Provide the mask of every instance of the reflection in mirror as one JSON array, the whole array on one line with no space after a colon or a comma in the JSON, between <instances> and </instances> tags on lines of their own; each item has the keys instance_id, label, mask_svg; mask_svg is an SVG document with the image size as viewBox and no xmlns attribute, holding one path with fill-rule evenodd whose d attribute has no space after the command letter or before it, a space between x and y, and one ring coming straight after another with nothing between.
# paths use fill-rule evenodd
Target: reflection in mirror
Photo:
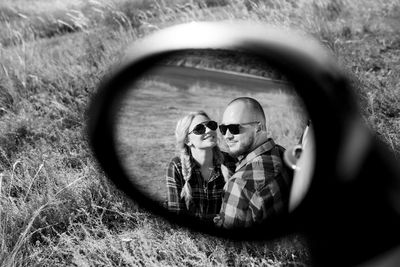
<instances>
[{"instance_id":1,"label":"reflection in mirror","mask_svg":"<svg viewBox=\"0 0 400 267\"><path fill-rule=\"evenodd\" d=\"M274 143L286 148L294 147L299 144L303 132L307 125L308 117L301 101L290 83L282 74L255 58L244 54L227 51L205 50L194 50L177 53L165 59L148 72L139 80L134 81L126 96L121 100L116 127L116 135L117 148L122 164L131 178L131 182L148 197L177 212L186 212L212 223L228 228L236 226L249 226L283 210L287 211L292 171L283 161L283 154L278 145L271 149ZM229 112L225 110L230 102L239 97L250 97L261 103L265 116L265 123L251 123L262 120L253 104L243 104L244 111L239 103ZM252 167L253 185L234 184L231 180L247 180ZM254 157L266 152L266 157L261 158L262 165L254 163ZM237 203L252 196L260 195L259 200L249 199L247 204ZM205 111L206 115L202 114L191 117L186 115L196 111ZM257 145L268 143L260 152L253 149ZM179 120L181 133L177 140L175 133ZM212 120L220 125L225 135L212 123L205 123ZM259 154L250 159L252 149ZM223 188L228 178L231 184ZM239 128L235 129L236 123L243 123ZM246 221L250 213L253 221ZM273 180L278 176L283 176L278 180ZM182 152L182 148L186 148L186 153ZM211 151L211 159L207 151Z\"/></svg>"}]
</instances>

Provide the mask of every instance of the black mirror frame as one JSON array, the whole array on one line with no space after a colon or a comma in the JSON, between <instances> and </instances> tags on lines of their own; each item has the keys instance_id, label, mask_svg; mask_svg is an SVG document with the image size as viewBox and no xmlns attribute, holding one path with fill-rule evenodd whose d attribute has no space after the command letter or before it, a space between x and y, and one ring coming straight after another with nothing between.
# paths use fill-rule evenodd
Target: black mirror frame
<instances>
[{"instance_id":1,"label":"black mirror frame","mask_svg":"<svg viewBox=\"0 0 400 267\"><path fill-rule=\"evenodd\" d=\"M296 231L304 232L317 241L314 248L324 257L323 249L331 249L342 241L344 250L342 258L350 257L347 263L340 260L341 265L352 265L399 243L399 234L394 235L387 244L376 244L368 247L369 256L362 250L366 245L351 251L347 251L352 245L361 243L355 239L360 238L362 233L367 233L365 228L355 232L356 225L352 222L349 227L342 223L344 216L368 218L356 211L351 215L353 204L347 208L345 202L355 200L357 204L366 197L361 189L353 187L360 184L360 178L365 170L341 168L346 147L356 139L362 137L360 155L370 155L381 158L387 158L388 152L361 123L358 108L348 80L329 54L318 44L296 33L266 25L250 24L243 23L237 24L221 22L203 22L180 25L162 30L134 44L128 51L125 63L103 82L91 103L89 112L88 133L94 153L107 175L117 186L140 205L150 211L182 226L216 236L245 240L272 239ZM316 150L315 169L308 193L299 205L285 220L271 221L253 228L240 230L233 235L231 231L208 226L189 216L180 216L179 219L154 201L150 200L130 183L128 177L117 156L114 136L115 112L118 102L124 95L133 81L139 78L157 62L175 53L193 49L212 49L238 51L260 58L280 71L293 83L298 94L303 100L314 126ZM393 212L393 204L389 209L377 213L387 219L395 219L396 224L400 222L398 214ZM379 168L385 165L388 177L400 177L398 170L394 170L389 163L382 163ZM373 235L372 242L382 241L380 235ZM361 164L369 161L369 156L360 157ZM389 206L387 199L374 204ZM327 242L320 241L320 235L327 234ZM337 229L329 228L331 223L340 223ZM331 198L336 195L340 199L336 202ZM351 240L346 244L346 234ZM369 192L370 188L362 188ZM336 263L332 260L328 265ZM362 218L356 218L358 223ZM387 237L387 231L382 233ZM377 162L371 157L372 162ZM372 170L376 172L377 167Z\"/></svg>"}]
</instances>

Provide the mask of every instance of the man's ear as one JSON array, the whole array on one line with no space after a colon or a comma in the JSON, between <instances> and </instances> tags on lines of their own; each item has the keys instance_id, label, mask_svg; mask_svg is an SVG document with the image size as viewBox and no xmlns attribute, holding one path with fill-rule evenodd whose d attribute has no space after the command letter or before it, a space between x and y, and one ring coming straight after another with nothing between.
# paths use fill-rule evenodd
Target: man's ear
<instances>
[{"instance_id":1,"label":"man's ear","mask_svg":"<svg viewBox=\"0 0 400 267\"><path fill-rule=\"evenodd\" d=\"M257 132L266 132L267 134L267 128L265 124L262 124L261 122L257 124Z\"/></svg>"}]
</instances>

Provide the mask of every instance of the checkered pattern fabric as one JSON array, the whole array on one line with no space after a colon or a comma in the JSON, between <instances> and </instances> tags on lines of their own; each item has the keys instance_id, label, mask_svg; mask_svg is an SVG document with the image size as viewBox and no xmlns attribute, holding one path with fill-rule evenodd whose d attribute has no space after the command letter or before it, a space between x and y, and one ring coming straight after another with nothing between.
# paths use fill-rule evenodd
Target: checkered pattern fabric
<instances>
[{"instance_id":1,"label":"checkered pattern fabric","mask_svg":"<svg viewBox=\"0 0 400 267\"><path fill-rule=\"evenodd\" d=\"M283 158L284 148L274 143L273 139L268 139L265 143L257 148L239 161L234 175L229 179L224 188L224 192L223 201L220 214L215 220L216 224L225 228L229 228L248 227L261 222L270 217L280 215L288 212L288 204L290 187L292 180L293 174L287 166L283 162Z\"/></svg>"},{"instance_id":2,"label":"checkered pattern fabric","mask_svg":"<svg viewBox=\"0 0 400 267\"><path fill-rule=\"evenodd\" d=\"M219 212L221 207L223 188L225 182L221 171L221 167L216 164L208 181L203 178L198 164L194 164L194 166L191 177L189 181L192 191L192 199L188 210L184 201L180 196L182 188L185 182L182 173L182 167L180 157L176 157L171 160L168 166L166 177L167 191L167 205L169 210L178 213L187 213L208 221L212 224L212 220Z\"/></svg>"}]
</instances>

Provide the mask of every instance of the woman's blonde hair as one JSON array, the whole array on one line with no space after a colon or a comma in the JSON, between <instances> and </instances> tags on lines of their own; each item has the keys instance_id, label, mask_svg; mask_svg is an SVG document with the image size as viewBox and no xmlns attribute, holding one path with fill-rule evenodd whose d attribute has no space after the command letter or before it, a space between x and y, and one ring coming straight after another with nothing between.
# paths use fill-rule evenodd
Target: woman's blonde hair
<instances>
[{"instance_id":1,"label":"woman's blonde hair","mask_svg":"<svg viewBox=\"0 0 400 267\"><path fill-rule=\"evenodd\" d=\"M193 120L197 116L203 116L209 119L211 118L204 112L200 110L201 111L191 112L179 120L176 127L175 133L177 148L180 154L180 158L182 167L182 173L185 183L182 189L180 197L185 199L186 206L189 210L189 205L192 198L192 191L189 182L193 170L194 164L189 146L187 145L189 128ZM222 162L222 154L220 150L217 145L213 149L214 162L220 166Z\"/></svg>"}]
</instances>

